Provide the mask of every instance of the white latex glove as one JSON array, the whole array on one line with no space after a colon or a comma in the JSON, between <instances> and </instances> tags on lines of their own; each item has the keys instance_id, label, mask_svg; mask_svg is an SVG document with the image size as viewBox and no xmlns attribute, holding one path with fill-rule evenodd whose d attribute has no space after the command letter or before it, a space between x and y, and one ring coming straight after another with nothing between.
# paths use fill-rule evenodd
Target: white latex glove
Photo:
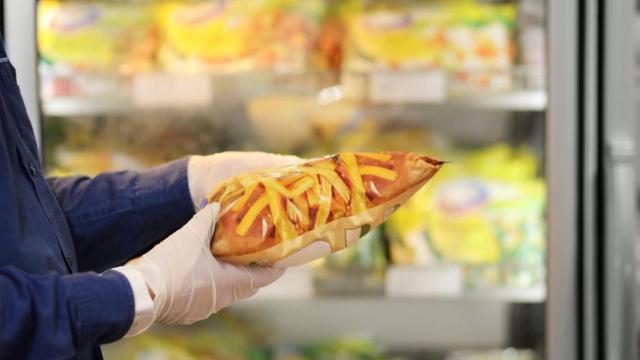
<instances>
[{"instance_id":1,"label":"white latex glove","mask_svg":"<svg viewBox=\"0 0 640 360\"><path fill-rule=\"evenodd\" d=\"M260 288L273 282L282 275L283 270L268 268L255 268L243 267L217 261L211 254L209 244L214 231L220 205L215 203L206 206L196 214L187 224L139 258L131 261L124 266L114 269L121 272L129 279L135 294L135 279L143 279L153 300L153 312L152 321L147 321L143 324L136 324L135 319L132 328L127 335L135 335L145 330L154 322L170 324L189 324L203 319L238 300L254 295Z\"/></svg>"},{"instance_id":2,"label":"white latex glove","mask_svg":"<svg viewBox=\"0 0 640 360\"><path fill-rule=\"evenodd\" d=\"M266 168L284 166L296 163L301 160L295 156L282 155L259 152L224 152L206 156L201 156L195 155L190 158L188 165L188 180L189 188L192 200L196 209L200 208L206 204L206 195L220 182L230 177L244 173Z\"/></svg>"}]
</instances>

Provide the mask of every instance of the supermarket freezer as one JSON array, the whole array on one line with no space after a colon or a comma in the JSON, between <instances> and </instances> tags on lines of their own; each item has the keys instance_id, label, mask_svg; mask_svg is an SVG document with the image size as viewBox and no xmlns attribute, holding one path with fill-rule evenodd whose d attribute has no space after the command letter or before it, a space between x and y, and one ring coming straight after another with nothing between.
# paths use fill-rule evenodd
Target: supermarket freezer
<instances>
[{"instance_id":1,"label":"supermarket freezer","mask_svg":"<svg viewBox=\"0 0 640 360\"><path fill-rule=\"evenodd\" d=\"M494 93L481 91L469 96L449 97L439 92L408 99L428 104L400 107L396 103L408 100L401 92L374 109L374 113L388 113L389 118L434 116L446 119L432 121L431 126L455 133L468 126L474 134L493 127L486 136L489 143L514 134L495 134L519 116L542 119L544 126L535 125L537 120L526 120L528 132L543 132L541 144L546 186L546 282L541 289L473 291L450 289L448 295L435 298L433 289L425 295L396 299L360 289L356 294L335 293L327 297L314 295L312 290L293 296L290 288L270 299L250 301L234 310L251 321L257 321L282 337L300 341L324 337L359 322L379 337L375 339L389 347L439 349L500 347L517 343L519 326L534 333L536 328L543 326L544 335L526 335L525 347L536 347L542 357L550 359L637 359L638 330L634 279L637 269L634 235L635 225L633 162L635 155L633 94L632 31L633 1L551 1L546 2L544 23L547 54L544 91L515 90ZM4 0L4 35L9 53L17 69L19 83L46 160L53 150L46 147L59 135L51 125L75 117L107 123L113 111L126 118L133 109L130 103L110 100L109 96L100 96L100 91L108 92L113 76L108 74L96 97L48 97L44 91L52 84L43 82L48 74L42 71L36 38L39 10L36 1ZM342 77L349 86L335 87L334 78L314 80L310 86L305 76L266 74L283 80L288 91L303 92L327 85L321 94L330 99L363 82L360 75ZM417 92L428 90L411 80L417 78L433 86L442 83L439 74L421 70L413 77L371 77L364 80L366 86L373 87L368 96L386 96L370 83L382 82L394 90L397 84L410 85ZM236 83L235 92L254 96L264 94L252 87L264 80L264 75L245 75L245 84L236 78L215 81ZM210 86L191 76L164 77L161 73L160 78L152 78L150 84L180 82L211 91ZM403 266L386 270L386 276L406 276ZM290 280L295 286L308 283L308 273L302 271L299 279ZM302 100L295 109L300 112L313 111L313 106ZM306 320L307 324L294 324L286 318L292 313ZM235 114L244 108L229 106L217 110ZM450 278L456 278L460 273L435 268ZM406 292L409 287L401 281L394 291ZM204 127L204 132L221 130L218 125ZM125 161L123 167L142 167L147 166ZM62 89L69 90L69 79L62 78ZM225 136L244 136L236 128ZM458 121L445 121L452 114L462 118ZM185 118L200 119L184 109ZM214 148L222 150L236 145L231 143ZM275 113L287 117L294 109ZM510 118L504 115L505 110L518 113ZM306 134L305 128L291 128L295 132ZM471 123L486 120L490 127ZM538 319L544 303L544 322ZM372 113L364 111L355 116L366 117ZM149 82L137 85L148 90ZM428 270L419 276L434 276ZM533 2L515 1L516 6ZM167 101L166 97L145 101ZM406 328L386 328L390 324Z\"/></svg>"}]
</instances>

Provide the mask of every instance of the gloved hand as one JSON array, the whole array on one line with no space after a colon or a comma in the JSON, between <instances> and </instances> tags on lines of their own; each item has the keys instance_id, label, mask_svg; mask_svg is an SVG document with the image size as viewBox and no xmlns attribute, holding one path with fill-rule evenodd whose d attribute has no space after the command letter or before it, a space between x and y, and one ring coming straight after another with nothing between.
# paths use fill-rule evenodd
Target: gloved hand
<instances>
[{"instance_id":1,"label":"gloved hand","mask_svg":"<svg viewBox=\"0 0 640 360\"><path fill-rule=\"evenodd\" d=\"M113 270L124 273L132 287L135 303L135 318L127 336L135 335L144 331L154 322L172 324L189 324L206 318L213 313L238 300L254 295L259 288L270 284L282 275L282 269L250 268L218 262L210 253L210 241L214 232L219 210L219 204L206 205L206 195L220 182L229 177L263 168L288 165L300 161L297 157L255 152L226 152L207 156L192 156L189 161L187 172L190 194L196 209L204 207L183 227L141 257Z\"/></svg>"},{"instance_id":2,"label":"gloved hand","mask_svg":"<svg viewBox=\"0 0 640 360\"><path fill-rule=\"evenodd\" d=\"M206 195L220 182L230 177L260 169L290 165L300 161L299 157L293 156L280 155L261 152L224 152L206 156L199 156L195 155L190 158L188 165L188 179L190 195L197 210L206 204Z\"/></svg>"},{"instance_id":3,"label":"gloved hand","mask_svg":"<svg viewBox=\"0 0 640 360\"><path fill-rule=\"evenodd\" d=\"M220 205L215 203L208 205L198 212L187 224L139 258L133 260L123 266L113 269L124 274L132 284L136 301L134 282L138 279L143 279L153 302L152 318L143 320L144 324L134 324L127 335L135 335L147 329L153 322L169 324L189 324L203 319L238 300L254 295L260 288L273 282L282 275L283 270L271 268L253 268L238 266L217 261L210 252L209 244L214 231Z\"/></svg>"}]
</instances>

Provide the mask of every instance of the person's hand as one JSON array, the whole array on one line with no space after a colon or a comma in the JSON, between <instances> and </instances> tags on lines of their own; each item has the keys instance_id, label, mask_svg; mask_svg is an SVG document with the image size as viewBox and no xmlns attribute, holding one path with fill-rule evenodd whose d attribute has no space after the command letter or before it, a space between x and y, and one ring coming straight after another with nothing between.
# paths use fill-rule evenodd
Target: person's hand
<instances>
[{"instance_id":1,"label":"person's hand","mask_svg":"<svg viewBox=\"0 0 640 360\"><path fill-rule=\"evenodd\" d=\"M115 269L125 275L132 283L141 277L146 285L153 302L153 317L144 324L134 324L128 335L134 335L145 330L154 322L169 324L188 324L207 318L212 314L236 301L253 295L262 287L270 284L282 275L283 270L272 268L254 268L238 266L217 261L211 254L209 245L214 231L220 205L214 203L208 205L198 212L187 224L139 258L132 260L124 266Z\"/></svg>"},{"instance_id":2,"label":"person's hand","mask_svg":"<svg viewBox=\"0 0 640 360\"><path fill-rule=\"evenodd\" d=\"M296 163L301 160L295 156L273 154L261 152L223 152L206 156L201 156L195 155L190 158L188 165L188 181L191 197L195 207L200 208L206 204L206 195L220 182L228 178L244 173L266 168L284 166Z\"/></svg>"}]
</instances>

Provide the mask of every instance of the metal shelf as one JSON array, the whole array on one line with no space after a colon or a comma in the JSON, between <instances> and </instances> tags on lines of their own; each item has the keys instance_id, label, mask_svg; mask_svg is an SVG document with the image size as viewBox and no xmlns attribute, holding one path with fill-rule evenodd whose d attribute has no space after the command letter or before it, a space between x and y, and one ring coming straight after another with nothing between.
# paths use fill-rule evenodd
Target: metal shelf
<instances>
[{"instance_id":1,"label":"metal shelf","mask_svg":"<svg viewBox=\"0 0 640 360\"><path fill-rule=\"evenodd\" d=\"M489 110L512 111L544 111L547 106L547 94L541 90L519 90L501 93L450 97L441 102L427 102L406 104L410 106L417 106L445 108L471 108ZM43 115L60 117L71 116L85 116L119 114L143 110L154 111L153 107L141 107L134 105L129 99L89 98L71 97L67 98L56 98L42 101ZM189 103L184 106L177 105L158 107L157 109L180 111L189 111Z\"/></svg>"},{"instance_id":2,"label":"metal shelf","mask_svg":"<svg viewBox=\"0 0 640 360\"><path fill-rule=\"evenodd\" d=\"M270 342L302 343L336 336L342 334L370 333L380 345L395 349L418 349L493 348L500 347L507 341L511 319L511 307L518 303L542 305L546 297L545 288L515 289L503 288L451 291L452 286L420 288L428 290L429 294L412 293L406 296L398 294L391 296L382 292L376 295L344 295L337 293L326 295L314 293L312 272L311 268L289 268L280 280L262 290L254 297L232 305L230 311L259 324L268 324ZM418 270L413 276L422 276L426 272ZM442 272L435 271L436 276L430 276L431 282ZM404 280L413 281L405 276Z\"/></svg>"},{"instance_id":3,"label":"metal shelf","mask_svg":"<svg viewBox=\"0 0 640 360\"><path fill-rule=\"evenodd\" d=\"M501 93L493 93L478 95L455 97L448 98L443 105L466 107L472 107L486 109L517 111L544 111L547 106L547 95L545 91L541 90L518 90L514 91Z\"/></svg>"},{"instance_id":4,"label":"metal shelf","mask_svg":"<svg viewBox=\"0 0 640 360\"><path fill-rule=\"evenodd\" d=\"M488 348L498 347L505 342L510 330L504 325L509 323L509 304L501 302L487 301L466 301L462 299L392 299L381 297L359 298L317 298L305 300L248 300L232 305L229 310L258 324L268 324L270 337L275 342L301 343L334 337L341 334L352 334L365 333L372 334L378 344L386 347L399 349L424 348Z\"/></svg>"},{"instance_id":5,"label":"metal shelf","mask_svg":"<svg viewBox=\"0 0 640 360\"><path fill-rule=\"evenodd\" d=\"M289 268L280 280L263 289L254 297L247 301L258 304L263 302L282 301L289 303L296 302L356 302L360 301L382 303L408 302L425 304L444 301L450 301L462 304L486 302L509 304L514 303L543 303L546 298L546 289L542 286L527 288L508 288L502 287L478 289L463 289L461 280L451 276L450 267L434 268L414 268L392 267L387 270L386 285L386 291L382 290L376 294L355 294L351 291L348 295L337 292L330 294L316 294L314 286L314 277L311 269L307 267ZM396 289L408 289L412 291L399 291ZM398 282L392 285L388 282ZM407 268L411 271L402 271ZM452 285L453 281L459 284Z\"/></svg>"},{"instance_id":6,"label":"metal shelf","mask_svg":"<svg viewBox=\"0 0 640 360\"><path fill-rule=\"evenodd\" d=\"M500 288L465 290L461 295L434 295L412 296L387 296L383 294L367 296L354 296L350 294L343 296L338 294L322 295L300 295L297 291L290 295L280 291L276 294L259 294L247 300L253 303L257 303L277 301L292 302L305 302L307 301L318 302L328 301L335 302L373 301L383 303L406 302L431 303L429 302L451 301L468 303L473 302L491 302L511 304L516 303L543 303L546 299L546 290L542 287L524 289L513 288Z\"/></svg>"},{"instance_id":7,"label":"metal shelf","mask_svg":"<svg viewBox=\"0 0 640 360\"><path fill-rule=\"evenodd\" d=\"M543 303L546 299L546 289L541 286L539 287L517 289L519 288L499 288L487 289L469 290L465 291L462 297L464 299L475 301L497 301L515 303Z\"/></svg>"},{"instance_id":8,"label":"metal shelf","mask_svg":"<svg viewBox=\"0 0 640 360\"><path fill-rule=\"evenodd\" d=\"M132 105L124 99L114 100L116 99L99 99L77 98L70 97L68 98L59 98L42 101L42 111L45 116L55 116L59 117L76 116L86 116L125 113L132 110Z\"/></svg>"},{"instance_id":9,"label":"metal shelf","mask_svg":"<svg viewBox=\"0 0 640 360\"><path fill-rule=\"evenodd\" d=\"M426 110L430 107L447 108L465 108L510 111L544 111L547 105L547 95L545 89L529 88L536 85L523 80L530 76L542 76L527 69L517 69L512 74L514 83L512 90L491 90L463 93L448 87L446 72L437 70L372 72L356 73L315 72L290 74L280 74L268 72L252 72L233 74L184 74L160 72L139 74L128 76L113 74L81 74L77 76L66 74L45 74L47 84L67 84L59 88L52 85L46 88L42 104L44 114L48 116L86 116L133 112L165 110L186 111L194 107L209 107L230 102L242 102L255 97L267 94L298 94L316 98L320 104L346 99L357 103L362 101L362 106L419 106ZM56 97L58 91L66 95Z\"/></svg>"}]
</instances>

